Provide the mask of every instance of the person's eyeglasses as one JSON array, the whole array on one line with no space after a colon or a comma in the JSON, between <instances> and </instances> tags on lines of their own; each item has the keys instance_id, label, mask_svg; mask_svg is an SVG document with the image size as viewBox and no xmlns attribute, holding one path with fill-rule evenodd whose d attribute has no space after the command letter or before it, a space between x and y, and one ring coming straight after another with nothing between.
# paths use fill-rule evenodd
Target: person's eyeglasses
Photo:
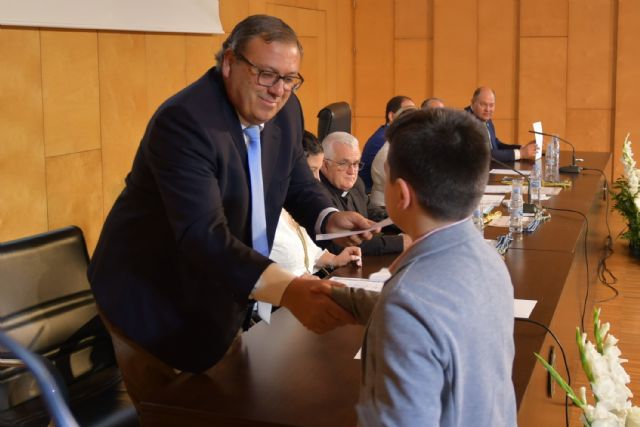
<instances>
[{"instance_id":1,"label":"person's eyeglasses","mask_svg":"<svg viewBox=\"0 0 640 427\"><path fill-rule=\"evenodd\" d=\"M270 88L277 84L279 80L283 80L284 90L291 91L297 91L304 81L303 77L299 73L296 75L282 75L270 70L265 70L258 67L241 54L237 53L233 54L240 60L248 64L257 74L257 83L262 86Z\"/></svg>"},{"instance_id":2,"label":"person's eyeglasses","mask_svg":"<svg viewBox=\"0 0 640 427\"><path fill-rule=\"evenodd\" d=\"M364 163L359 161L357 162L350 162L345 160L337 162L331 159L325 158L324 160L331 162L332 162L336 165L336 169L339 171L344 171L348 169L349 168L353 168L359 171L363 169L364 165Z\"/></svg>"}]
</instances>

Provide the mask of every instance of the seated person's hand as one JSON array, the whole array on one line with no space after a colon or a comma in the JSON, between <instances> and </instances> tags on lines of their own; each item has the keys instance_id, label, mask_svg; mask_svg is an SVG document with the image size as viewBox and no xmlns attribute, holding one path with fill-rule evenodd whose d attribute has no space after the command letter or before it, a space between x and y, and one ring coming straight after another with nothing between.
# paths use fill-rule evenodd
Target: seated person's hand
<instances>
[{"instance_id":1,"label":"seated person's hand","mask_svg":"<svg viewBox=\"0 0 640 427\"><path fill-rule=\"evenodd\" d=\"M331 213L327 220L326 229L327 233L334 233L343 231L358 230L364 230L370 228L374 223L356 212L347 211ZM357 246L364 240L369 240L373 237L373 233L369 231L359 234L337 239L333 241L342 246Z\"/></svg>"},{"instance_id":2,"label":"seated person's hand","mask_svg":"<svg viewBox=\"0 0 640 427\"><path fill-rule=\"evenodd\" d=\"M534 159L536 154L537 146L535 142L536 141L530 141L525 145L520 148L520 157L523 159Z\"/></svg>"},{"instance_id":3,"label":"seated person's hand","mask_svg":"<svg viewBox=\"0 0 640 427\"><path fill-rule=\"evenodd\" d=\"M334 260L333 262L334 266L343 266L348 264L353 261L358 267L362 267L362 256L360 247L351 246L346 248L338 255L334 255Z\"/></svg>"}]
</instances>

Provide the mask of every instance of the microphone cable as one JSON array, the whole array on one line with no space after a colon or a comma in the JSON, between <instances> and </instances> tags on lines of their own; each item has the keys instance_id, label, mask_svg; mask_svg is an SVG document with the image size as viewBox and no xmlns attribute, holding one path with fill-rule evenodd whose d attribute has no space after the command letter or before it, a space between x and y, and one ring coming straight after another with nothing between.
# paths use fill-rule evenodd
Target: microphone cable
<instances>
[{"instance_id":1,"label":"microphone cable","mask_svg":"<svg viewBox=\"0 0 640 427\"><path fill-rule=\"evenodd\" d=\"M613 295L607 298L597 301L597 303L602 303L610 301L618 297L619 293L618 289L614 286L618 280L612 271L608 268L606 263L608 258L614 253L613 246L613 242L611 230L609 222L610 200L609 193L609 183L606 175L602 170L594 168L583 168L583 171L595 171L600 173L604 180L604 195L606 203L605 220L608 235L605 238L604 247L600 258L598 262L597 274L598 280L601 284L609 288L613 293Z\"/></svg>"},{"instance_id":2,"label":"microphone cable","mask_svg":"<svg viewBox=\"0 0 640 427\"><path fill-rule=\"evenodd\" d=\"M589 266L587 249L588 247L587 241L589 230L589 224L587 216L581 212L576 210L558 208L544 207L545 209L555 211L561 211L575 213L579 215L584 219L585 225L585 232L583 241L584 245L584 253L586 272L586 290L582 310L580 322L581 330L585 331L584 322L586 308L589 296L590 287L589 272Z\"/></svg>"},{"instance_id":3,"label":"microphone cable","mask_svg":"<svg viewBox=\"0 0 640 427\"><path fill-rule=\"evenodd\" d=\"M557 344L561 352L566 373L567 384L571 387L571 378L566 356L564 349L556 335L555 335L551 329L542 323L535 320L529 318L515 317L515 321L519 321L533 324L542 328L552 337ZM566 427L569 427L569 396L565 393L565 421ZM554 381L552 377L549 381Z\"/></svg>"}]
</instances>

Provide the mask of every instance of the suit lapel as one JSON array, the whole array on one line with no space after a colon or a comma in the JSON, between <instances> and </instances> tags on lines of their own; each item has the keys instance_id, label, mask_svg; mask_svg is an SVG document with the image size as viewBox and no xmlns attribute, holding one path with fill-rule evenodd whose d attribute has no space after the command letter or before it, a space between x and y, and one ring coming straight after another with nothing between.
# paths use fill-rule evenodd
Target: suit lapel
<instances>
[{"instance_id":1,"label":"suit lapel","mask_svg":"<svg viewBox=\"0 0 640 427\"><path fill-rule=\"evenodd\" d=\"M266 196L267 190L270 186L273 179L275 170L277 157L279 153L281 142L281 131L279 127L271 121L266 123L261 135L261 151L262 161L263 183Z\"/></svg>"}]
</instances>

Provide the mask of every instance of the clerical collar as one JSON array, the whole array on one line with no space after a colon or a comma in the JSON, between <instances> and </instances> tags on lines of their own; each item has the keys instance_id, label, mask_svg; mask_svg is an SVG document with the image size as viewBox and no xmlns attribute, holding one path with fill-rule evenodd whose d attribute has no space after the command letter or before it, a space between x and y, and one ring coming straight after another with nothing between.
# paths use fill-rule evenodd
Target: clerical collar
<instances>
[{"instance_id":1,"label":"clerical collar","mask_svg":"<svg viewBox=\"0 0 640 427\"><path fill-rule=\"evenodd\" d=\"M341 195L342 198L346 198L349 193L349 191L343 191Z\"/></svg>"}]
</instances>

